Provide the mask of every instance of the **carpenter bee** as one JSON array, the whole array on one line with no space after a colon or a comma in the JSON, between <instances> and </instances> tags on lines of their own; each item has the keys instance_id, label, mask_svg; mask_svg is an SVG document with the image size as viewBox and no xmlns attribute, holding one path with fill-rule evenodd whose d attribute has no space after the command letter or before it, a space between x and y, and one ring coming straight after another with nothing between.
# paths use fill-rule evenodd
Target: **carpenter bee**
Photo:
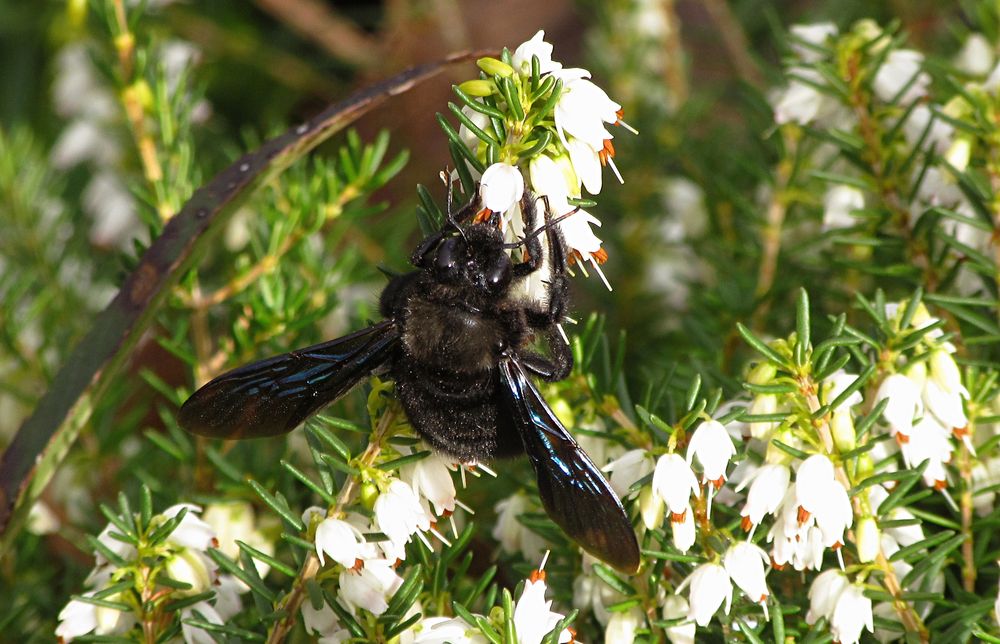
<instances>
[{"instance_id":1,"label":"carpenter bee","mask_svg":"<svg viewBox=\"0 0 1000 644\"><path fill-rule=\"evenodd\" d=\"M370 375L385 373L395 381L395 391L412 426L434 448L463 462L512 457L526 453L535 471L541 500L551 519L587 551L619 569L633 573L639 566L639 550L634 530L620 502L602 474L550 409L530 377L554 382L569 376L573 362L572 352L557 330L568 305L567 248L545 199L526 193L521 202L526 234L519 242L505 243L495 213L484 220L478 196L449 218L441 230L424 239L410 258L417 270L392 278L381 294L380 307L384 320L350 335L236 368L201 387L179 410L180 425L194 434L225 439L255 438L286 433ZM528 349L536 334L546 337L550 358ZM530 279L540 277L542 296L527 288ZM507 251L521 246L523 259L515 261ZM538 201L543 202L544 224L538 223Z\"/></svg>"}]
</instances>

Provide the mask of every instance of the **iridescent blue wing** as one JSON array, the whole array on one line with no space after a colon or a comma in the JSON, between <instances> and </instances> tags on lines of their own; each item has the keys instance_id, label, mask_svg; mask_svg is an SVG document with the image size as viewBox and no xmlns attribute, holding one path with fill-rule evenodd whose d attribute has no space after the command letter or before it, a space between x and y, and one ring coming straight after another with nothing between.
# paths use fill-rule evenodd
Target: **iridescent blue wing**
<instances>
[{"instance_id":1,"label":"iridescent blue wing","mask_svg":"<svg viewBox=\"0 0 1000 644\"><path fill-rule=\"evenodd\" d=\"M529 378L524 368L514 356L504 356L499 363L502 385L501 396L521 436L527 454L535 470L541 499L548 514L569 536L588 552L623 572L636 572L640 562L639 548L633 527L618 498L599 470L560 422Z\"/></svg>"},{"instance_id":2,"label":"iridescent blue wing","mask_svg":"<svg viewBox=\"0 0 1000 644\"><path fill-rule=\"evenodd\" d=\"M337 339L280 355L241 367L219 376L196 391L181 407L178 418L181 426L191 433L217 438L238 439L271 436L289 432L322 407L334 401L388 362L399 343L399 333L393 321L385 321Z\"/></svg>"}]
</instances>

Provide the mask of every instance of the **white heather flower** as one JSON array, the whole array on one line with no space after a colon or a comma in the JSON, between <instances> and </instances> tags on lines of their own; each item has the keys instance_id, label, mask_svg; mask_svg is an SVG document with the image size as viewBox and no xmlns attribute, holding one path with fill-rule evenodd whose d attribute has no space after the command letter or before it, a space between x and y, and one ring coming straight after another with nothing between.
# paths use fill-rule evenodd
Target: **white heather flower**
<instances>
[{"instance_id":1,"label":"white heather flower","mask_svg":"<svg viewBox=\"0 0 1000 644\"><path fill-rule=\"evenodd\" d=\"M653 489L665 502L670 512L678 517L686 512L692 495L698 496L699 490L698 482L689 464L678 453L663 454L658 460L654 471L652 483Z\"/></svg>"},{"instance_id":2,"label":"white heather flower","mask_svg":"<svg viewBox=\"0 0 1000 644\"><path fill-rule=\"evenodd\" d=\"M121 150L117 144L99 124L91 120L83 119L75 119L61 133L50 153L50 159L53 166L59 169L68 169L86 161L92 161L100 166L106 166L117 162L121 155Z\"/></svg>"},{"instance_id":3,"label":"white heather flower","mask_svg":"<svg viewBox=\"0 0 1000 644\"><path fill-rule=\"evenodd\" d=\"M829 231L854 226L857 222L851 213L864 207L865 201L863 192L855 187L844 185L837 185L832 187L825 193L823 201L824 208L823 221L823 229Z\"/></svg>"},{"instance_id":4,"label":"white heather flower","mask_svg":"<svg viewBox=\"0 0 1000 644\"><path fill-rule=\"evenodd\" d=\"M554 116L557 132L565 146L567 134L580 139L595 149L603 149L605 141L613 138L606 128L605 123L613 124L618 122L621 105L611 100L605 91L589 80L590 72L580 68L553 70L553 76L563 81L563 88L554 108Z\"/></svg>"},{"instance_id":5,"label":"white heather flower","mask_svg":"<svg viewBox=\"0 0 1000 644\"><path fill-rule=\"evenodd\" d=\"M91 242L101 248L121 244L128 240L139 227L138 208L134 197L119 177L111 170L99 170L89 182L82 195L83 208L93 219L89 237Z\"/></svg>"},{"instance_id":6,"label":"white heather flower","mask_svg":"<svg viewBox=\"0 0 1000 644\"><path fill-rule=\"evenodd\" d=\"M374 557L375 553L372 545L366 542L360 530L346 521L334 518L327 518L317 525L315 533L315 548L321 565L325 565L325 555L329 557L346 568L355 568L358 562Z\"/></svg>"},{"instance_id":7,"label":"white heather flower","mask_svg":"<svg viewBox=\"0 0 1000 644\"><path fill-rule=\"evenodd\" d=\"M471 120L471 122L482 130L489 132L490 120L488 116L466 105L462 109L462 113ZM469 149L475 153L482 141L474 132L462 124L458 132L460 141Z\"/></svg>"},{"instance_id":8,"label":"white heather flower","mask_svg":"<svg viewBox=\"0 0 1000 644\"><path fill-rule=\"evenodd\" d=\"M797 496L796 501L797 505L812 514L818 511L825 500L822 494L823 489L834 479L834 468L832 462L823 454L814 454L803 461L796 472L796 488Z\"/></svg>"},{"instance_id":9,"label":"white heather flower","mask_svg":"<svg viewBox=\"0 0 1000 644\"><path fill-rule=\"evenodd\" d=\"M835 569L830 569L819 574L813 582L808 593L810 601L810 607L806 615L806 621L809 625L813 625L822 618L829 619L840 596L847 587L849 582L845 575L840 571Z\"/></svg>"},{"instance_id":10,"label":"white heather flower","mask_svg":"<svg viewBox=\"0 0 1000 644\"><path fill-rule=\"evenodd\" d=\"M897 49L890 52L878 70L873 81L873 89L878 98L885 102L891 101L906 87L899 100L904 106L926 95L931 80L928 74L922 71L923 55L915 50L903 49Z\"/></svg>"},{"instance_id":11,"label":"white heather flower","mask_svg":"<svg viewBox=\"0 0 1000 644\"><path fill-rule=\"evenodd\" d=\"M860 639L863 628L874 633L872 606L871 599L864 596L862 586L853 584L846 587L837 599L830 620L830 629L834 639L844 644L856 644Z\"/></svg>"},{"instance_id":12,"label":"white heather flower","mask_svg":"<svg viewBox=\"0 0 1000 644\"><path fill-rule=\"evenodd\" d=\"M439 516L447 512L454 512L456 505L456 491L452 477L449 460L433 450L430 455L411 465L404 466L400 473L401 478L411 486L418 496L426 499L433 505L435 514Z\"/></svg>"},{"instance_id":13,"label":"white heather flower","mask_svg":"<svg viewBox=\"0 0 1000 644\"><path fill-rule=\"evenodd\" d=\"M645 624L645 614L637 607L633 607L625 611L613 612L605 628L604 644L615 644L633 642L635 638L636 631Z\"/></svg>"},{"instance_id":14,"label":"white heather flower","mask_svg":"<svg viewBox=\"0 0 1000 644\"><path fill-rule=\"evenodd\" d=\"M214 624L222 625L226 622L213 606L206 601L202 601L181 609L182 627L182 636L186 644L214 644L216 640L209 632L202 628L189 624L185 620L197 619Z\"/></svg>"},{"instance_id":15,"label":"white heather flower","mask_svg":"<svg viewBox=\"0 0 1000 644\"><path fill-rule=\"evenodd\" d=\"M304 627L307 633L322 636L331 634L340 630L339 620L336 614L330 606L324 600L318 609L314 607L311 601L308 599L301 604L301 611Z\"/></svg>"},{"instance_id":16,"label":"white heather flower","mask_svg":"<svg viewBox=\"0 0 1000 644\"><path fill-rule=\"evenodd\" d=\"M921 391L919 385L902 374L890 374L881 384L876 394L875 403L885 399L889 401L883 412L882 416L890 426L890 432L901 444L905 443L913 430L913 420L922 412Z\"/></svg>"},{"instance_id":17,"label":"white heather flower","mask_svg":"<svg viewBox=\"0 0 1000 644\"><path fill-rule=\"evenodd\" d=\"M405 559L405 546L411 539L412 535L418 531L429 530L430 522L416 494L410 486L398 479L393 479L388 486L376 500L373 508L379 530L388 537L388 543L383 542L383 549L388 548L387 556L400 559Z\"/></svg>"},{"instance_id":18,"label":"white heather flower","mask_svg":"<svg viewBox=\"0 0 1000 644\"><path fill-rule=\"evenodd\" d=\"M175 591L181 595L193 595L201 593L211 588L216 577L214 568L211 561L202 553L192 548L183 548L166 560L165 573L172 579L178 582L189 584L192 588Z\"/></svg>"},{"instance_id":19,"label":"white heather flower","mask_svg":"<svg viewBox=\"0 0 1000 644\"><path fill-rule=\"evenodd\" d=\"M765 603L769 595L765 578L765 567L769 562L768 556L760 547L748 542L736 542L726 552L723 560L725 569L733 583L754 603Z\"/></svg>"},{"instance_id":20,"label":"white heather flower","mask_svg":"<svg viewBox=\"0 0 1000 644\"><path fill-rule=\"evenodd\" d=\"M498 541L505 552L514 553L520 552L528 560L538 560L541 556L545 547L544 540L521 523L519 517L531 510L529 499L524 494L517 493L497 503L495 509L497 516L497 520L492 531L492 536Z\"/></svg>"},{"instance_id":21,"label":"white heather flower","mask_svg":"<svg viewBox=\"0 0 1000 644\"><path fill-rule=\"evenodd\" d=\"M651 486L645 486L640 490L639 499L640 516L647 530L653 530L657 528L662 524L664 517L664 504L662 499L653 490ZM678 541L676 531L674 537L675 545ZM693 544L694 537L692 531L691 540ZM677 526L673 526L675 530Z\"/></svg>"},{"instance_id":22,"label":"white heather flower","mask_svg":"<svg viewBox=\"0 0 1000 644\"><path fill-rule=\"evenodd\" d=\"M809 63L817 62L823 58L823 54L814 47L822 47L827 45L829 41L838 35L838 30L835 24L831 22L824 22L820 23L792 25L790 32L793 37L791 46L797 57L804 62ZM803 42L794 42L798 40Z\"/></svg>"},{"instance_id":23,"label":"white heather flower","mask_svg":"<svg viewBox=\"0 0 1000 644\"><path fill-rule=\"evenodd\" d=\"M582 611L590 610L601 624L605 625L611 616L607 607L627 599L623 594L615 590L592 573L592 565L595 560L591 555L584 553L582 569L586 572L577 576L573 585L573 607Z\"/></svg>"},{"instance_id":24,"label":"white heather flower","mask_svg":"<svg viewBox=\"0 0 1000 644\"><path fill-rule=\"evenodd\" d=\"M994 47L986 37L979 33L973 32L966 39L961 49L955 58L954 65L957 69L971 76L986 76L994 66L996 56Z\"/></svg>"},{"instance_id":25,"label":"white heather flower","mask_svg":"<svg viewBox=\"0 0 1000 644\"><path fill-rule=\"evenodd\" d=\"M825 120L835 115L839 107L839 103L829 95L818 90L814 85L824 86L826 80L814 69L802 67L792 67L786 73L790 78L789 85L771 98L774 114L774 121L780 125L793 122L804 125L817 120Z\"/></svg>"},{"instance_id":26,"label":"white heather flower","mask_svg":"<svg viewBox=\"0 0 1000 644\"><path fill-rule=\"evenodd\" d=\"M900 450L908 467L916 468L927 459L928 463L923 473L925 484L943 490L947 485L947 475L944 464L950 461L954 446L950 439L950 431L941 425L932 415L927 414L911 429L911 434L906 441L900 444Z\"/></svg>"},{"instance_id":27,"label":"white heather flower","mask_svg":"<svg viewBox=\"0 0 1000 644\"><path fill-rule=\"evenodd\" d=\"M57 532L60 526L60 522L58 517L43 500L39 499L31 506L25 528L35 535L43 535Z\"/></svg>"},{"instance_id":28,"label":"white heather flower","mask_svg":"<svg viewBox=\"0 0 1000 644\"><path fill-rule=\"evenodd\" d=\"M546 74L561 69L563 64L552 59L553 46L544 40L544 30L539 30L531 39L523 43L516 48L512 56L512 65L517 72L526 77L531 76L532 62L533 55L539 59L539 74Z\"/></svg>"},{"instance_id":29,"label":"white heather flower","mask_svg":"<svg viewBox=\"0 0 1000 644\"><path fill-rule=\"evenodd\" d=\"M133 545L129 543L121 541L111 533L120 534L119 530L112 524L109 523L96 538L101 544L123 559L128 560L134 559L136 555L136 551ZM109 563L100 550L95 550L95 563L99 567Z\"/></svg>"},{"instance_id":30,"label":"white heather flower","mask_svg":"<svg viewBox=\"0 0 1000 644\"><path fill-rule=\"evenodd\" d=\"M758 415L773 414L779 411L778 397L773 394L759 394L755 395L747 411L748 415ZM761 422L749 422L752 437L762 441L768 441L773 433L781 423L774 421L765 421Z\"/></svg>"},{"instance_id":31,"label":"white heather flower","mask_svg":"<svg viewBox=\"0 0 1000 644\"><path fill-rule=\"evenodd\" d=\"M697 458L703 469L703 480L712 483L716 489L721 488L726 476L726 470L730 460L736 453L735 447L726 428L716 420L711 419L700 424L691 437L687 451L687 461L690 466L693 458Z\"/></svg>"},{"instance_id":32,"label":"white heather flower","mask_svg":"<svg viewBox=\"0 0 1000 644\"><path fill-rule=\"evenodd\" d=\"M856 532L856 540L859 560L863 563L868 563L874 561L878 554L880 549L881 538L878 526L874 517L868 516L864 516L859 522Z\"/></svg>"},{"instance_id":33,"label":"white heather flower","mask_svg":"<svg viewBox=\"0 0 1000 644\"><path fill-rule=\"evenodd\" d=\"M768 464L759 468L751 481L746 502L741 512L743 518L743 528L750 531L759 525L765 514L773 514L781 503L789 487L790 477L790 471L787 466L778 464Z\"/></svg>"},{"instance_id":34,"label":"white heather flower","mask_svg":"<svg viewBox=\"0 0 1000 644\"><path fill-rule=\"evenodd\" d=\"M113 635L122 634L133 626L136 621L134 615L111 608L100 606L72 598L60 612L58 616L59 622L55 630L55 634L61 641L68 641L92 633L99 635ZM93 596L97 591L92 591L83 594L87 597ZM114 600L119 596L105 597L106 600Z\"/></svg>"},{"instance_id":35,"label":"white heather flower","mask_svg":"<svg viewBox=\"0 0 1000 644\"><path fill-rule=\"evenodd\" d=\"M909 145L914 146L923 139L922 145L927 149L943 154L951 144L954 133L954 127L937 116L928 105L920 103L911 111L903 126L904 137Z\"/></svg>"},{"instance_id":36,"label":"white heather flower","mask_svg":"<svg viewBox=\"0 0 1000 644\"><path fill-rule=\"evenodd\" d=\"M246 502L209 503L202 515L202 519L214 530L218 544L218 548L231 559L237 560L241 551L236 543L237 539L268 555L274 555L274 541L266 537L257 526L253 506ZM254 559L255 567L262 578L267 576L271 566L261 560Z\"/></svg>"},{"instance_id":37,"label":"white heather flower","mask_svg":"<svg viewBox=\"0 0 1000 644\"><path fill-rule=\"evenodd\" d=\"M533 575L531 579L527 580L522 593L515 605L513 618L519 644L539 644L545 635L552 631L564 616L551 610L551 600L545 600L546 586L543 575ZM574 638L567 628L559 635L558 642L570 642Z\"/></svg>"},{"instance_id":38,"label":"white heather flower","mask_svg":"<svg viewBox=\"0 0 1000 644\"><path fill-rule=\"evenodd\" d=\"M697 238L705 234L708 227L709 217L705 202L705 194L701 186L687 177L677 176L668 178L664 181L662 191L664 208L670 217L664 217L659 226L660 236L665 243L676 243L688 239Z\"/></svg>"},{"instance_id":39,"label":"white heather flower","mask_svg":"<svg viewBox=\"0 0 1000 644\"><path fill-rule=\"evenodd\" d=\"M729 575L723 567L717 564L706 563L697 567L681 585L690 585L688 618L692 619L700 626L707 626L713 616L725 601L724 613L729 614L732 597L732 586Z\"/></svg>"},{"instance_id":40,"label":"white heather flower","mask_svg":"<svg viewBox=\"0 0 1000 644\"><path fill-rule=\"evenodd\" d=\"M675 594L671 594L664 599L662 605L662 613L664 620L672 620L682 618L685 620L672 626L665 627L666 634L672 644L694 644L697 625L687 618L690 609L687 600L682 596Z\"/></svg>"},{"instance_id":41,"label":"white heather flower","mask_svg":"<svg viewBox=\"0 0 1000 644\"><path fill-rule=\"evenodd\" d=\"M671 519L671 527L674 546L680 551L686 553L693 545L696 539L696 528L692 510L689 503L682 514L672 514Z\"/></svg>"},{"instance_id":42,"label":"white heather flower","mask_svg":"<svg viewBox=\"0 0 1000 644\"><path fill-rule=\"evenodd\" d=\"M197 505L181 503L167 508L162 514L163 519L171 519L177 515L183 510L188 510L179 523L166 539L173 544L181 547L204 551L210 547L219 546L214 528L196 515L202 510Z\"/></svg>"},{"instance_id":43,"label":"white heather flower","mask_svg":"<svg viewBox=\"0 0 1000 644\"><path fill-rule=\"evenodd\" d=\"M353 613L361 607L377 616L382 614L388 606L387 597L391 596L399 587L402 582L402 578L398 576L389 561L381 559L370 559L365 561L362 569L358 572L347 570L342 571L339 577L340 585L340 591L339 596Z\"/></svg>"},{"instance_id":44,"label":"white heather flower","mask_svg":"<svg viewBox=\"0 0 1000 644\"><path fill-rule=\"evenodd\" d=\"M603 183L602 165L599 150L596 150L583 140L573 137L567 137L566 148L576 174L579 180L589 193L596 195L601 191Z\"/></svg>"},{"instance_id":45,"label":"white heather flower","mask_svg":"<svg viewBox=\"0 0 1000 644\"><path fill-rule=\"evenodd\" d=\"M968 425L968 420L964 410L963 399L967 397L964 387L960 390L952 392L946 392L933 378L929 378L925 381L922 395L922 399L926 409L933 414L943 427L961 434Z\"/></svg>"},{"instance_id":46,"label":"white heather flower","mask_svg":"<svg viewBox=\"0 0 1000 644\"><path fill-rule=\"evenodd\" d=\"M602 471L610 473L609 482L616 494L620 497L625 497L634 483L651 473L654 469L654 463L647 450L635 449L627 452L604 467Z\"/></svg>"},{"instance_id":47,"label":"white heather flower","mask_svg":"<svg viewBox=\"0 0 1000 644\"><path fill-rule=\"evenodd\" d=\"M412 640L412 644L485 644L489 641L475 628L459 618L435 617L430 617L420 620L415 628L416 632ZM400 642L406 642L402 638Z\"/></svg>"},{"instance_id":48,"label":"white heather flower","mask_svg":"<svg viewBox=\"0 0 1000 644\"><path fill-rule=\"evenodd\" d=\"M806 459L800 466L795 476L796 505L799 509L798 514L800 524L804 522L803 517L805 512L815 518L816 525L822 530L824 546L835 547L844 544L844 531L853 524L853 513L847 491L841 483L835 479L833 465L826 456L817 454Z\"/></svg>"},{"instance_id":49,"label":"white heather flower","mask_svg":"<svg viewBox=\"0 0 1000 644\"><path fill-rule=\"evenodd\" d=\"M524 180L523 176L518 168L507 163L499 162L488 167L484 172L480 181L480 193L485 207L494 212L504 213L520 200L524 192Z\"/></svg>"}]
</instances>

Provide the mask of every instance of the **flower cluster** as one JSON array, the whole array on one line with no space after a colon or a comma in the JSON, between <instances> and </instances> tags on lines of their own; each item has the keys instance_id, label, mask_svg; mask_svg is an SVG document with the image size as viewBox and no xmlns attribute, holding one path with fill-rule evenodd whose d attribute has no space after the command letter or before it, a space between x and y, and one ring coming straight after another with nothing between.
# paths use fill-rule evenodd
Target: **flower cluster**
<instances>
[{"instance_id":1,"label":"flower cluster","mask_svg":"<svg viewBox=\"0 0 1000 644\"><path fill-rule=\"evenodd\" d=\"M466 155L454 160L464 168L466 163L482 169L479 179L479 196L484 210L478 216L500 215L500 223L509 241L523 237L527 232L522 198L527 194L550 219L561 218L558 226L574 258L589 261L604 280L599 264L608 258L591 226L601 224L594 216L572 204L586 191L594 196L602 190L602 168L608 165L621 180L614 162L615 149L607 125L625 125L621 119L622 107L590 80L590 72L581 68L566 68L552 58L553 46L545 41L541 30L533 38L517 47L513 54L505 51L504 60L481 58L482 78L461 84L457 91L466 104L457 114L462 124L456 136ZM535 221L536 228L545 222Z\"/></svg>"}]
</instances>

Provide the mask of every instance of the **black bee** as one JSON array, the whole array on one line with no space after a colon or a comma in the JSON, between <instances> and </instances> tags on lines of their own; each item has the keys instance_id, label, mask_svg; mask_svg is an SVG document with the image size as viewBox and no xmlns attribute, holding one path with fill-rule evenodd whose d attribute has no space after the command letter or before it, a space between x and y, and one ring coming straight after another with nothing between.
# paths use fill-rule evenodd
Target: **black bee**
<instances>
[{"instance_id":1,"label":"black bee","mask_svg":"<svg viewBox=\"0 0 1000 644\"><path fill-rule=\"evenodd\" d=\"M540 497L551 519L586 550L622 571L634 572L639 566L639 550L634 530L616 495L597 468L553 413L531 380L532 375L551 382L568 377L573 361L571 350L557 332L568 305L567 254L565 242L545 206L545 224L537 227L536 197L526 194L521 203L527 234L519 243L504 243L496 217L470 224L481 210L477 198L457 212L441 230L425 239L410 258L417 270L393 278L381 294L380 307L385 320L347 336L240 367L209 382L184 403L178 416L182 427L195 434L228 439L261 437L287 433L369 375L386 372L395 382L398 397L414 429L437 450L466 462L528 455L536 474ZM551 358L532 352L528 348L537 333L546 337ZM544 296L530 295L527 286L532 278L541 278ZM515 262L506 251L524 245L524 261Z\"/></svg>"}]
</instances>

